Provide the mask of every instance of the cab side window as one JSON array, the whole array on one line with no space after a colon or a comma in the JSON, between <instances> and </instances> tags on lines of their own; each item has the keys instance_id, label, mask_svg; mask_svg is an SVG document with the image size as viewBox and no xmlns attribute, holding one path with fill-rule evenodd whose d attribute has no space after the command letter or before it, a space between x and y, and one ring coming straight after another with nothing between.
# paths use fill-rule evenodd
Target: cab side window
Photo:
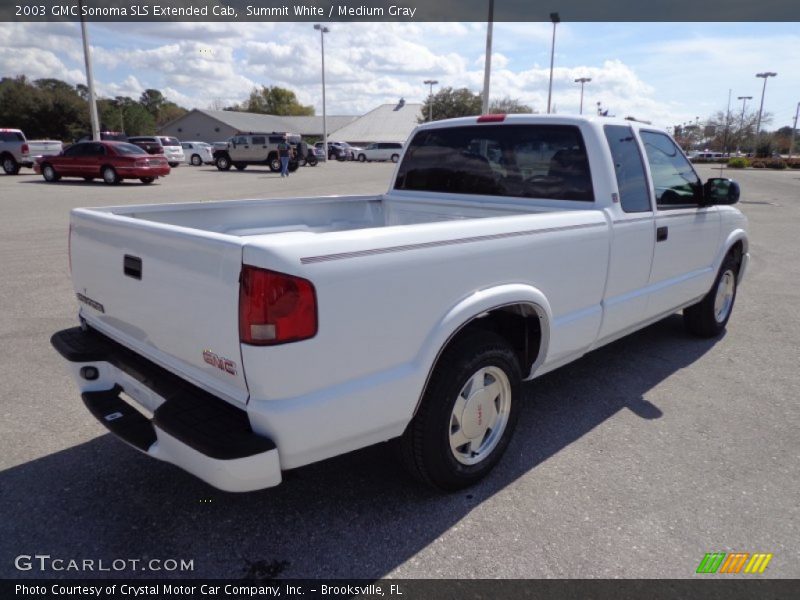
<instances>
[{"instance_id":1,"label":"cab side window","mask_svg":"<svg viewBox=\"0 0 800 600\"><path fill-rule=\"evenodd\" d=\"M645 212L651 211L649 191L642 158L638 144L630 127L613 125L605 125L604 132L613 158L621 205L624 212L628 213Z\"/></svg>"},{"instance_id":2,"label":"cab side window","mask_svg":"<svg viewBox=\"0 0 800 600\"><path fill-rule=\"evenodd\" d=\"M657 208L661 209L697 207L702 201L702 183L689 162L670 138L665 134L648 131L641 131L640 133L646 152L655 191Z\"/></svg>"}]
</instances>

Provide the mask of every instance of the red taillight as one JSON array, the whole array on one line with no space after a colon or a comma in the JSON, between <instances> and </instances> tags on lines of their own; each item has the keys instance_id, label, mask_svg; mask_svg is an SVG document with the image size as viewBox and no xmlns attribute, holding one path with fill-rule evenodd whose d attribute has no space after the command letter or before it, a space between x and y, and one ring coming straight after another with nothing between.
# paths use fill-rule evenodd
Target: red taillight
<instances>
[{"instance_id":1,"label":"red taillight","mask_svg":"<svg viewBox=\"0 0 800 600\"><path fill-rule=\"evenodd\" d=\"M306 279L245 265L243 265L240 278L239 317L240 341L245 344L258 345L271 345L302 340L313 337L317 331L317 312L315 291L312 283Z\"/></svg>"},{"instance_id":2,"label":"red taillight","mask_svg":"<svg viewBox=\"0 0 800 600\"><path fill-rule=\"evenodd\" d=\"M21 153L24 154L29 154L29 146L27 143L23 143L21 147Z\"/></svg>"},{"instance_id":3,"label":"red taillight","mask_svg":"<svg viewBox=\"0 0 800 600\"><path fill-rule=\"evenodd\" d=\"M487 114L478 117L477 121L478 123L489 122L500 122L504 121L507 115L505 114Z\"/></svg>"}]
</instances>

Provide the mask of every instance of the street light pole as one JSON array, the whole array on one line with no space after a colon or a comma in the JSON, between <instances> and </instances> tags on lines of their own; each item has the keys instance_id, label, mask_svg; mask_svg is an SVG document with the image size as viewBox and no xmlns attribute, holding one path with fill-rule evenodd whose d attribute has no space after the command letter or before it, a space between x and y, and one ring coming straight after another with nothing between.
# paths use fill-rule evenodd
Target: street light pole
<instances>
[{"instance_id":1,"label":"street light pole","mask_svg":"<svg viewBox=\"0 0 800 600\"><path fill-rule=\"evenodd\" d=\"M558 12L550 13L550 19L553 25L552 40L551 48L550 67L547 109L547 114L551 113L552 84L553 80L554 54L556 31L556 25L560 22L560 18Z\"/></svg>"},{"instance_id":2,"label":"street light pole","mask_svg":"<svg viewBox=\"0 0 800 600\"><path fill-rule=\"evenodd\" d=\"M592 81L592 79L587 77L582 77L574 80L576 83L580 83L581 87L580 104L580 114L582 115L583 102L584 94L584 84Z\"/></svg>"},{"instance_id":3,"label":"street light pole","mask_svg":"<svg viewBox=\"0 0 800 600\"><path fill-rule=\"evenodd\" d=\"M740 134L742 141L744 138L744 125L745 109L746 101L753 98L750 96L741 96L736 98L743 101L740 126ZM737 154L741 148L739 144L737 144Z\"/></svg>"},{"instance_id":4,"label":"street light pole","mask_svg":"<svg viewBox=\"0 0 800 600\"><path fill-rule=\"evenodd\" d=\"M756 77L765 79L762 90L761 102L758 117L756 133L757 138L760 137L760 127L762 116L764 100L766 84L769 77L774 77L778 74L774 72L764 72L756 74Z\"/></svg>"},{"instance_id":5,"label":"street light pole","mask_svg":"<svg viewBox=\"0 0 800 600\"><path fill-rule=\"evenodd\" d=\"M791 159L792 157L792 151L794 143L795 133L797 126L798 120L798 116L800 116L800 102L798 102L791 136L790 141L788 158Z\"/></svg>"},{"instance_id":6,"label":"street light pole","mask_svg":"<svg viewBox=\"0 0 800 600\"><path fill-rule=\"evenodd\" d=\"M81 16L80 20L86 72L89 97L89 101L90 119L92 131L92 138L95 142L100 140L100 131L96 100L91 56L88 39L88 33L85 20L83 16L82 6L83 2L79 0L79 9Z\"/></svg>"},{"instance_id":7,"label":"street light pole","mask_svg":"<svg viewBox=\"0 0 800 600\"><path fill-rule=\"evenodd\" d=\"M429 122L433 120L432 117L432 110L433 102L432 89L433 85L440 83L436 80L425 80L423 84L429 85Z\"/></svg>"},{"instance_id":8,"label":"street light pole","mask_svg":"<svg viewBox=\"0 0 800 600\"><path fill-rule=\"evenodd\" d=\"M489 111L489 94L490 86L491 64L492 44L493 22L493 18L494 0L489 0L489 10L487 22L487 32L484 77L484 82L481 114L487 114Z\"/></svg>"},{"instance_id":9,"label":"street light pole","mask_svg":"<svg viewBox=\"0 0 800 600\"><path fill-rule=\"evenodd\" d=\"M323 148L325 155L326 164L329 157L328 152L327 127L326 112L326 97L325 74L324 34L330 31L328 28L316 23L314 29L320 31L321 49L321 59L322 81L322 97L323 119Z\"/></svg>"}]
</instances>

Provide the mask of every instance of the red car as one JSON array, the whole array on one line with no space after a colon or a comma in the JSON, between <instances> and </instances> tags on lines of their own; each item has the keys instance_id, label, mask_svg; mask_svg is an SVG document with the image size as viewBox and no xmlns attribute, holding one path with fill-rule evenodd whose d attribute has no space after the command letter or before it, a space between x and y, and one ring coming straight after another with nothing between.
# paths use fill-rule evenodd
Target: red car
<instances>
[{"instance_id":1,"label":"red car","mask_svg":"<svg viewBox=\"0 0 800 600\"><path fill-rule=\"evenodd\" d=\"M59 155L37 157L34 172L41 173L47 182L56 182L62 177L81 177L87 181L101 177L106 184L117 184L123 179L139 179L142 183L151 184L157 177L166 176L171 172L166 157L149 155L142 149L130 143L109 141L86 141L67 146Z\"/></svg>"}]
</instances>

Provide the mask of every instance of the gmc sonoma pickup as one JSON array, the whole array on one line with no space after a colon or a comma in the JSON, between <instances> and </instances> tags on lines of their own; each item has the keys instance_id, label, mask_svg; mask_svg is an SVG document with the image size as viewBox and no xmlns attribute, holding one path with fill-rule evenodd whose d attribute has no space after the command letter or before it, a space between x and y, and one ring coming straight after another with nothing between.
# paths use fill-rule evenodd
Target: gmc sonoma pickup
<instances>
[{"instance_id":1,"label":"gmc sonoma pickup","mask_svg":"<svg viewBox=\"0 0 800 600\"><path fill-rule=\"evenodd\" d=\"M109 430L145 454L177 465L223 491L249 491L279 484L282 471L391 439L409 470L421 480L446 491L474 484L496 464L508 444L520 411L521 384L681 309L689 332L714 337L726 327L749 257L745 217L731 205L739 199L739 186L729 179L713 178L703 184L682 151L665 132L641 123L603 118L489 115L428 123L414 130L384 195L131 206L72 210L70 228L70 265L82 325L53 335L52 344L68 360L87 408Z\"/></svg>"}]
</instances>

